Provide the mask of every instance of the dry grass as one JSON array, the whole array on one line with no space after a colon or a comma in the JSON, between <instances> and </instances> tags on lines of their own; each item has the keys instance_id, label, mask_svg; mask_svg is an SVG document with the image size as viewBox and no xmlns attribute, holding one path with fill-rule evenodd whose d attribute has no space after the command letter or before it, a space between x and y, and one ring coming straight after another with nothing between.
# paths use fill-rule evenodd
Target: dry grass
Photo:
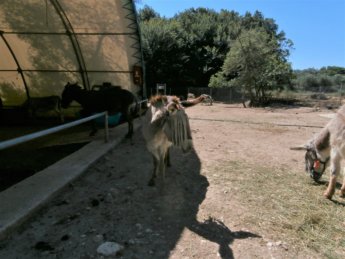
<instances>
[{"instance_id":1,"label":"dry grass","mask_svg":"<svg viewBox=\"0 0 345 259\"><path fill-rule=\"evenodd\" d=\"M307 175L302 175L288 168L263 167L255 165L249 165L244 163L231 161L224 161L213 170L217 171L219 176L215 179L209 179L216 184L232 190L231 193L237 196L238 200L242 200L246 207L250 208L249 216L242 218L242 220L258 228L259 232L273 233L274 236L287 243L299 250L306 250L311 249L324 258L345 258L345 200L337 197L332 201L327 200L323 198L322 193L325 188L324 184L319 185L312 182Z\"/></svg>"}]
</instances>

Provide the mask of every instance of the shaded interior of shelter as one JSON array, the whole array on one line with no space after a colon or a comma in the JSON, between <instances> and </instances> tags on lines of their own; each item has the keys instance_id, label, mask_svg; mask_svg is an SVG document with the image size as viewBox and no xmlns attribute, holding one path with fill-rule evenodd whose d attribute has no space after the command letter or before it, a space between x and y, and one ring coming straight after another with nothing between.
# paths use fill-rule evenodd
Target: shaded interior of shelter
<instances>
[{"instance_id":1,"label":"shaded interior of shelter","mask_svg":"<svg viewBox=\"0 0 345 259\"><path fill-rule=\"evenodd\" d=\"M39 147L30 149L9 149L0 151L0 192L29 177L51 165L79 149L88 143L86 142L82 143L76 143L43 147Z\"/></svg>"},{"instance_id":2,"label":"shaded interior of shelter","mask_svg":"<svg viewBox=\"0 0 345 259\"><path fill-rule=\"evenodd\" d=\"M59 1L1 1L0 6L0 53L2 57L0 61L0 96L4 106L21 106L29 97L45 97L53 95L61 95L63 88L67 82L77 82L85 88L89 90L95 85L109 82L113 85L118 85L135 93L142 91L142 87L134 83L132 76L133 66L141 66L142 62L138 30L137 26L133 1L128 0L120 1L105 0L100 3L92 1L83 1L83 4L63 0Z\"/></svg>"},{"instance_id":3,"label":"shaded interior of shelter","mask_svg":"<svg viewBox=\"0 0 345 259\"><path fill-rule=\"evenodd\" d=\"M91 127L90 123L86 123L78 126L55 133L8 148L0 151L0 192L15 184L29 177L71 154L75 152L91 141L89 134ZM5 109L2 112L0 127L0 141L8 140L28 134L51 128L55 126L61 125L59 118L47 115L31 118L24 112L21 109L15 108ZM73 118L67 118L67 122Z\"/></svg>"},{"instance_id":4,"label":"shaded interior of shelter","mask_svg":"<svg viewBox=\"0 0 345 259\"><path fill-rule=\"evenodd\" d=\"M85 89L90 90L93 86L108 82L114 85L118 85L135 93L142 91L142 86L135 83L132 78L133 66L142 66L141 49L134 4L131 0L118 1L106 0L99 2L91 1L75 2L66 0L56 1L5 1L0 2L0 117L0 141L6 140L41 130L50 128L61 124L60 118L55 114L41 113L33 118L24 107L25 102L33 97L61 96L63 89L67 82L77 82ZM89 135L90 127L90 123L71 129L14 147L7 150L0 151L0 179L1 189L29 176L75 151L90 141ZM69 109L64 111L65 123L79 118L78 107ZM77 139L81 132L86 136Z\"/></svg>"},{"instance_id":5,"label":"shaded interior of shelter","mask_svg":"<svg viewBox=\"0 0 345 259\"><path fill-rule=\"evenodd\" d=\"M78 150L88 143L94 138L89 135L94 125L99 129L104 129L104 119L100 118L95 120L52 134L0 151L0 191L9 187L42 170ZM16 107L5 107L2 111L0 117L0 142L54 127L62 124L58 115L50 112L40 112L36 117L30 117L26 110ZM73 121L80 118L80 106L70 108L68 113L64 113L65 123ZM109 128L113 128L125 123L122 115L116 124L109 124ZM140 113L144 113L146 109L141 109ZM112 116L110 116L108 122L112 122ZM99 130L97 134L101 134Z\"/></svg>"},{"instance_id":6,"label":"shaded interior of shelter","mask_svg":"<svg viewBox=\"0 0 345 259\"><path fill-rule=\"evenodd\" d=\"M94 123L98 129L104 129L104 119L100 120L96 120L84 123L84 124L42 137L36 140L30 141L11 148L0 151L0 191L1 191L29 177L78 150L93 139L90 135ZM0 141L8 140L28 134L51 128L62 124L59 115L51 111L40 111L33 117L29 114L27 110L20 107L4 107L0 111ZM65 120L63 124L80 118L80 106L75 106L63 111ZM126 122L122 116L116 124L112 124L112 116L108 119L110 129ZM146 107L141 107L136 117L145 112Z\"/></svg>"}]
</instances>

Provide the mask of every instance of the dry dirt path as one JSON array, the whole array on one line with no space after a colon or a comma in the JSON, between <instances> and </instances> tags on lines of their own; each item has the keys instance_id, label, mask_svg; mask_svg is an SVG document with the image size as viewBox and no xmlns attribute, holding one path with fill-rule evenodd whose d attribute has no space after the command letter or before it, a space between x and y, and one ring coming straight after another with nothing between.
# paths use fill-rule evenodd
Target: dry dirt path
<instances>
[{"instance_id":1,"label":"dry dirt path","mask_svg":"<svg viewBox=\"0 0 345 259\"><path fill-rule=\"evenodd\" d=\"M309 108L279 109L245 109L235 105L216 104L212 106L196 106L188 109L193 134L195 151L184 154L174 149L172 156L172 167L168 169L164 189L148 187L147 183L152 169L152 160L145 148L141 132L136 132L133 145L124 141L90 168L82 178L72 184L52 201L34 218L8 239L0 242L0 258L12 259L37 258L103 258L96 250L99 245L107 241L115 242L123 246L121 253L112 258L170 258L174 259L189 258L318 258L317 254L307 250L292 246L282 240L279 233L262 230L257 222L247 222L243 220L247 214L256 214L247 205L245 200L239 200L236 194L236 188L228 188L225 182L227 177L222 178L215 169L225 161L240 161L252 166L259 164L277 168L294 166L298 170L303 171L303 155L289 150L289 146L302 144L321 128L328 120ZM227 174L241 174L241 170Z\"/></svg>"}]
</instances>

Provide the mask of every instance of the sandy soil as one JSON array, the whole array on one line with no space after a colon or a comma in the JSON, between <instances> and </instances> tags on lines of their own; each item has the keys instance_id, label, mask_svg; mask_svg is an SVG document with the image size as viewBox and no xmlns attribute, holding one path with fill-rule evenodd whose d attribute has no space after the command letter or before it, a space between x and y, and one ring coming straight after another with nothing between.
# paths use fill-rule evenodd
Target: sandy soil
<instances>
[{"instance_id":1,"label":"sandy soil","mask_svg":"<svg viewBox=\"0 0 345 259\"><path fill-rule=\"evenodd\" d=\"M278 168L294 166L296 170L304 171L303 154L289 150L289 147L302 144L312 137L330 119L319 115L334 112L329 110L316 110L312 108L269 108L245 109L238 105L216 104L212 106L200 105L188 109L193 135L195 151L183 154L178 150L173 150L171 157L172 165L168 170L164 186L160 188L147 186L153 166L150 155L146 151L141 132L135 133L134 146L125 140L100 160L80 179L72 184L52 201L34 218L8 239L0 242L0 258L104 258L96 252L98 246L107 241L116 242L124 247L118 255L109 258L204 258L318 258L318 254L290 246L281 239L278 233L271 233L261 230L258 225L241 220L250 210L245 201L237 199L233 192L220 183L218 173L214 168L221 165L223 161L242 161L253 167L257 164ZM235 175L241 172L227 172Z\"/></svg>"}]
</instances>

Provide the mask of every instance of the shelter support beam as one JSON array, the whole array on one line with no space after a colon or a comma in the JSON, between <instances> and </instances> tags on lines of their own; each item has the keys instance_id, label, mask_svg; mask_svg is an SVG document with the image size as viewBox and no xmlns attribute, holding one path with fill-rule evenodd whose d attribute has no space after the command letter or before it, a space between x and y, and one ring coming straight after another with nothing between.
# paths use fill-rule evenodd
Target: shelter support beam
<instances>
[{"instance_id":1,"label":"shelter support beam","mask_svg":"<svg viewBox=\"0 0 345 259\"><path fill-rule=\"evenodd\" d=\"M85 63L80 46L78 39L74 31L73 27L66 14L64 10L58 1L59 0L50 0L52 4L59 16L66 30L66 32L70 39L75 53L80 70L77 72L80 72L84 87L87 89L90 89L90 84Z\"/></svg>"},{"instance_id":2,"label":"shelter support beam","mask_svg":"<svg viewBox=\"0 0 345 259\"><path fill-rule=\"evenodd\" d=\"M20 74L26 91L26 93L28 100L30 99L30 95L28 87L23 71L19 62L11 46L4 35L4 32L2 31L0 31L0 36L4 42L6 46L10 52L14 61L15 61L17 68L18 73Z\"/></svg>"}]
</instances>

